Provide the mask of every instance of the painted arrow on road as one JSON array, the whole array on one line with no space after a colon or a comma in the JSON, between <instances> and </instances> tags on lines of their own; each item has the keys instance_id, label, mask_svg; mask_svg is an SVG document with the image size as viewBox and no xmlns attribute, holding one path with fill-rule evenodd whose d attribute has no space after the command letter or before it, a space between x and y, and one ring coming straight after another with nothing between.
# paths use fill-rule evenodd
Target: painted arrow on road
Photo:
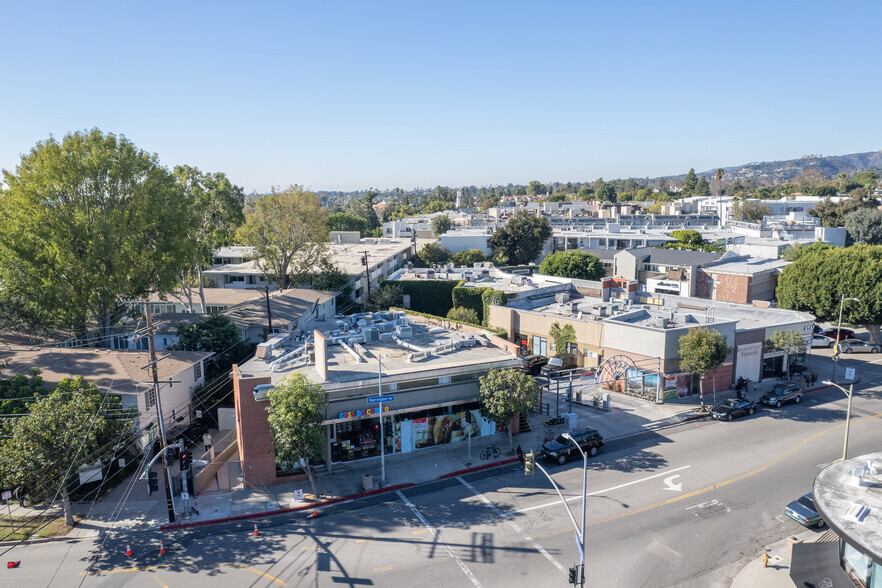
<instances>
[{"instance_id":1,"label":"painted arrow on road","mask_svg":"<svg viewBox=\"0 0 882 588\"><path fill-rule=\"evenodd\" d=\"M664 479L665 489L675 491L682 491L682 482L674 484L675 479L681 476L677 474L672 476L671 476Z\"/></svg>"}]
</instances>

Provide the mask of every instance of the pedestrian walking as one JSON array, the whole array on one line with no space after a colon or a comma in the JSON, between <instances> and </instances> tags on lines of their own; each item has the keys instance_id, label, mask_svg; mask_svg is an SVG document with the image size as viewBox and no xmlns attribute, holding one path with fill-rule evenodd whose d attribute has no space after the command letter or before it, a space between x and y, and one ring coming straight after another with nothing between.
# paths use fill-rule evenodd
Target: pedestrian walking
<instances>
[{"instance_id":1,"label":"pedestrian walking","mask_svg":"<svg viewBox=\"0 0 882 588\"><path fill-rule=\"evenodd\" d=\"M520 445L519 444L516 450L517 456L520 463L520 466L522 470L525 468L525 455Z\"/></svg>"},{"instance_id":2,"label":"pedestrian walking","mask_svg":"<svg viewBox=\"0 0 882 588\"><path fill-rule=\"evenodd\" d=\"M206 454L211 449L212 443L212 438L209 432L207 432L202 436L202 441L204 445Z\"/></svg>"}]
</instances>

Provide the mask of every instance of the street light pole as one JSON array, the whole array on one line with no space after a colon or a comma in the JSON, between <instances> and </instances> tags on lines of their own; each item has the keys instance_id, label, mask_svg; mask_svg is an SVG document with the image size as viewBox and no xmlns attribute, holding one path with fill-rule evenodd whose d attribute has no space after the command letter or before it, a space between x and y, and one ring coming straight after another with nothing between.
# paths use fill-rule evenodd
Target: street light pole
<instances>
[{"instance_id":1,"label":"street light pole","mask_svg":"<svg viewBox=\"0 0 882 588\"><path fill-rule=\"evenodd\" d=\"M384 416L383 411L383 403L381 399L379 405L380 417L380 431L381 437L380 441L381 449L381 486L385 486L385 447L384 424L383 420ZM378 362L378 396L382 399L382 359L380 353L377 354Z\"/></svg>"},{"instance_id":2,"label":"street light pole","mask_svg":"<svg viewBox=\"0 0 882 588\"><path fill-rule=\"evenodd\" d=\"M841 334L840 336L844 303L846 300L853 301L861 301L856 298L845 298L843 293L841 297L839 316L835 342L834 347L834 351L832 363L833 364L832 369L831 382L835 382L836 364L839 352L839 343L841 339Z\"/></svg>"},{"instance_id":3,"label":"street light pole","mask_svg":"<svg viewBox=\"0 0 882 588\"><path fill-rule=\"evenodd\" d=\"M843 450L841 461L846 460L849 435L850 422L852 409L853 389L854 383L850 384L848 391L847 391L842 387L831 381L825 381L824 384L834 386L847 395L848 399Z\"/></svg>"},{"instance_id":4,"label":"street light pole","mask_svg":"<svg viewBox=\"0 0 882 588\"><path fill-rule=\"evenodd\" d=\"M586 502L587 496L587 455L572 436L567 432L562 434L571 441L579 451L583 458L583 481L582 504L581 537L581 573L579 577L581 581L581 585L584 586L585 578L585 564L586 534L587 506Z\"/></svg>"}]
</instances>

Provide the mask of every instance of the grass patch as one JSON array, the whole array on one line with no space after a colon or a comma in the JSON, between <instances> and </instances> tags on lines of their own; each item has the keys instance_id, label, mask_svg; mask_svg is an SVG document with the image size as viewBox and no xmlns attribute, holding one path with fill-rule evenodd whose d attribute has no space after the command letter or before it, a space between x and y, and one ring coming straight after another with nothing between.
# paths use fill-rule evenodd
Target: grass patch
<instances>
[{"instance_id":1,"label":"grass patch","mask_svg":"<svg viewBox=\"0 0 882 588\"><path fill-rule=\"evenodd\" d=\"M63 515L52 518L35 515L31 517L12 517L11 522L9 517L0 517L0 541L18 541L31 538L42 538L62 536L67 535L73 528L65 524ZM74 517L75 524L79 522L79 517Z\"/></svg>"}]
</instances>

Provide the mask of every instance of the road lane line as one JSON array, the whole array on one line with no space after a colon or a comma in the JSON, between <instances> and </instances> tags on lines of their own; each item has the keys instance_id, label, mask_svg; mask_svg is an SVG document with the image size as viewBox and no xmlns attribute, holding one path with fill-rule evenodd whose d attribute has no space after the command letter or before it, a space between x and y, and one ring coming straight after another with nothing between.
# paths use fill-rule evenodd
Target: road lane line
<instances>
[{"instance_id":1,"label":"road lane line","mask_svg":"<svg viewBox=\"0 0 882 588\"><path fill-rule=\"evenodd\" d=\"M517 534L522 535L531 546L542 555L564 574L568 573L567 569L534 540L530 537L524 535L520 527L512 521L506 520L505 523L511 527ZM506 515L493 503L485 496L477 490L460 476L455 477L476 496L492 509L495 514L501 518L505 519Z\"/></svg>"},{"instance_id":2,"label":"road lane line","mask_svg":"<svg viewBox=\"0 0 882 588\"><path fill-rule=\"evenodd\" d=\"M387 567L374 568L374 573L379 573L389 571L393 569L393 566L385 566Z\"/></svg>"},{"instance_id":3,"label":"road lane line","mask_svg":"<svg viewBox=\"0 0 882 588\"><path fill-rule=\"evenodd\" d=\"M428 522L415 506L400 490L396 490L396 493L400 498L410 509L413 513L446 551L456 562L460 568L476 587L482 587L482 585L462 560L453 550L449 545L440 540L435 530Z\"/></svg>"},{"instance_id":4,"label":"road lane line","mask_svg":"<svg viewBox=\"0 0 882 588\"><path fill-rule=\"evenodd\" d=\"M635 484L671 474L671 473L683 470L692 467L689 465L688 465L656 474L606 489L588 493L588 496L593 496L613 491ZM519 509L504 513L504 517L512 515L549 507L554 505L561 504L562 500L557 500L543 504ZM581 495L577 495L566 498L567 502L581 499Z\"/></svg>"}]
</instances>

